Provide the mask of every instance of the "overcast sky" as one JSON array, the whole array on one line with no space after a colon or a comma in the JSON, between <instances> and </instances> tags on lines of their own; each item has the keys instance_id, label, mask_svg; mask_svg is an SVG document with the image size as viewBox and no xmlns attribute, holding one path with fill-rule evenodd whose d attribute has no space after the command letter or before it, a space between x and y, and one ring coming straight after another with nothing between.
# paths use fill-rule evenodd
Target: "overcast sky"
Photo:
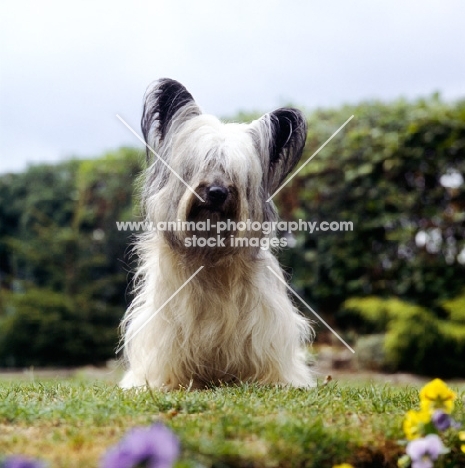
<instances>
[{"instance_id":1,"label":"overcast sky","mask_svg":"<svg viewBox=\"0 0 465 468\"><path fill-rule=\"evenodd\" d=\"M389 101L402 96L412 99L439 91L445 99L465 98L465 2L461 0L404 1L342 0L311 1L307 0L256 0L86 1L2 0L0 9L0 172L23 170L28 163L59 160L73 155L83 157L94 156L123 144L140 146L139 141L114 117L117 112L139 131L142 96L148 84L158 77L174 77L188 88L204 111L221 116L230 116L241 110L260 110L265 112L289 102L309 109L375 98Z\"/></svg>"}]
</instances>

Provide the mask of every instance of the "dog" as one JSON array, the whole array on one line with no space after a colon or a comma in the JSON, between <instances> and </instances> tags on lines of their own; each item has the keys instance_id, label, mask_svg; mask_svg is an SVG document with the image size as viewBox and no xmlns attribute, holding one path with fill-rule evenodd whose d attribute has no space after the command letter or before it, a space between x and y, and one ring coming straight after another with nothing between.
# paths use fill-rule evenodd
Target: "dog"
<instances>
[{"instance_id":1,"label":"dog","mask_svg":"<svg viewBox=\"0 0 465 468\"><path fill-rule=\"evenodd\" d=\"M248 382L298 387L313 387L315 383L305 358L304 345L314 337L310 322L296 310L288 296L283 272L271 250L263 247L264 241L277 240L274 233L240 229L240 223L271 223L279 219L273 203L267 201L300 160L307 134L306 120L298 109L280 108L249 124L223 123L214 116L203 114L191 95L183 85L173 79L160 79L149 86L145 94L141 127L147 146L147 168L144 175L141 203L146 219L154 224L190 225L190 230L174 229L150 230L140 234L134 247L140 263L135 275L134 298L122 321L122 345L128 368L120 384L124 388L147 386L160 389L199 388ZM224 226L220 233L204 228L216 224Z\"/></svg>"}]
</instances>

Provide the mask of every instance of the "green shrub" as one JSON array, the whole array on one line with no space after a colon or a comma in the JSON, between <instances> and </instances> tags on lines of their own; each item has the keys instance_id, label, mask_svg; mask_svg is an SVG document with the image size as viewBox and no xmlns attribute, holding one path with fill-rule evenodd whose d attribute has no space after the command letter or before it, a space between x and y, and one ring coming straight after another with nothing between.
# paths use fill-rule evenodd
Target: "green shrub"
<instances>
[{"instance_id":1,"label":"green shrub","mask_svg":"<svg viewBox=\"0 0 465 468\"><path fill-rule=\"evenodd\" d=\"M342 312L340 315L345 317L345 321L363 322L357 324L357 329L364 333L385 333L391 320L405 316L405 313L415 313L420 307L407 303L397 298L384 299L374 296L360 298L351 298L345 301L342 307Z\"/></svg>"},{"instance_id":2,"label":"green shrub","mask_svg":"<svg viewBox=\"0 0 465 468\"><path fill-rule=\"evenodd\" d=\"M451 300L442 303L442 307L448 312L449 316L452 321L459 322L465 325L465 291L463 294Z\"/></svg>"},{"instance_id":3,"label":"green shrub","mask_svg":"<svg viewBox=\"0 0 465 468\"><path fill-rule=\"evenodd\" d=\"M397 370L413 372L421 374L430 375L437 374L438 364L438 347L440 340L438 325L438 320L428 311L419 307L411 308L406 307L404 314L392 319L388 324L385 346L387 363Z\"/></svg>"},{"instance_id":4,"label":"green shrub","mask_svg":"<svg viewBox=\"0 0 465 468\"><path fill-rule=\"evenodd\" d=\"M0 319L0 366L15 367L55 365L67 366L90 363L99 364L114 356L114 350L117 340L116 333L119 315L117 311L95 301L90 301L82 297L71 299L63 294L43 289L32 289L24 293L9 294L6 298L5 310Z\"/></svg>"},{"instance_id":5,"label":"green shrub","mask_svg":"<svg viewBox=\"0 0 465 468\"><path fill-rule=\"evenodd\" d=\"M302 162L308 160L312 155L350 115L356 116L275 198L283 217L295 220L304 219L315 221L352 221L354 230L344 232L295 232L296 246L282 251L281 262L292 268L295 287L301 289L309 302L332 319L346 298L367 295L401 297L423 306L452 298L462 290L465 266L455 258L464 247L465 183L451 191L441 184L441 176L450 172L465 174L465 102L445 103L437 96L411 103L400 101L387 104L372 102L330 110L319 110L309 115L309 132ZM429 232L434 229L443 241L436 246L433 241L417 246L416 235L420 232Z\"/></svg>"},{"instance_id":6,"label":"green shrub","mask_svg":"<svg viewBox=\"0 0 465 468\"><path fill-rule=\"evenodd\" d=\"M361 342L361 351L366 354L371 350L373 354L373 361L380 363L381 367L389 368L398 371L412 372L427 375L433 375L445 378L465 376L465 325L461 323L438 318L431 310L407 303L397 299L385 299L373 297L366 298L351 298L343 306L352 313L357 314L381 332L385 332L384 351L384 363L382 353L376 350L376 341ZM359 358L364 362L370 359L363 355Z\"/></svg>"}]
</instances>

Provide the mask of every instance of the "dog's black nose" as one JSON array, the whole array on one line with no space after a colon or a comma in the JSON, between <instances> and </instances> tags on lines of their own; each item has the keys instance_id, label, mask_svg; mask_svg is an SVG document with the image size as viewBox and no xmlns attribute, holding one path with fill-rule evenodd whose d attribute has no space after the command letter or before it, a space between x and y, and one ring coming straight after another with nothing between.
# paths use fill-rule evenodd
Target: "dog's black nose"
<instances>
[{"instance_id":1,"label":"dog's black nose","mask_svg":"<svg viewBox=\"0 0 465 468\"><path fill-rule=\"evenodd\" d=\"M207 193L208 201L213 204L217 205L221 205L226 199L228 195L228 191L226 188L219 186L212 186L208 188Z\"/></svg>"}]
</instances>

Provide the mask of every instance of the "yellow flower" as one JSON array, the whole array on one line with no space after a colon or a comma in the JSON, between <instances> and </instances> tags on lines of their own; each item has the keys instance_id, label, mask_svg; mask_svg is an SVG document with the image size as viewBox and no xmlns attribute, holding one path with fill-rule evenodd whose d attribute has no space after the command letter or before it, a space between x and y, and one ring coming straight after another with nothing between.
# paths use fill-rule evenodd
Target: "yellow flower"
<instances>
[{"instance_id":1,"label":"yellow flower","mask_svg":"<svg viewBox=\"0 0 465 468\"><path fill-rule=\"evenodd\" d=\"M463 442L465 442L465 431L460 431L459 434L459 440ZM465 444L462 444L461 446L461 450L464 454L465 452Z\"/></svg>"},{"instance_id":2,"label":"yellow flower","mask_svg":"<svg viewBox=\"0 0 465 468\"><path fill-rule=\"evenodd\" d=\"M432 413L437 410L441 410L449 414L452 412L454 405L454 401L456 398L456 393L451 390L441 379L434 379L423 387L420 392L421 409Z\"/></svg>"},{"instance_id":3,"label":"yellow flower","mask_svg":"<svg viewBox=\"0 0 465 468\"><path fill-rule=\"evenodd\" d=\"M424 435L424 426L430 422L431 418L429 411L421 410L422 411L409 410L406 414L403 424L403 429L406 436L408 440L413 440L420 437Z\"/></svg>"},{"instance_id":4,"label":"yellow flower","mask_svg":"<svg viewBox=\"0 0 465 468\"><path fill-rule=\"evenodd\" d=\"M351 465L346 463L342 463L344 464L334 465L333 468L355 468Z\"/></svg>"}]
</instances>

